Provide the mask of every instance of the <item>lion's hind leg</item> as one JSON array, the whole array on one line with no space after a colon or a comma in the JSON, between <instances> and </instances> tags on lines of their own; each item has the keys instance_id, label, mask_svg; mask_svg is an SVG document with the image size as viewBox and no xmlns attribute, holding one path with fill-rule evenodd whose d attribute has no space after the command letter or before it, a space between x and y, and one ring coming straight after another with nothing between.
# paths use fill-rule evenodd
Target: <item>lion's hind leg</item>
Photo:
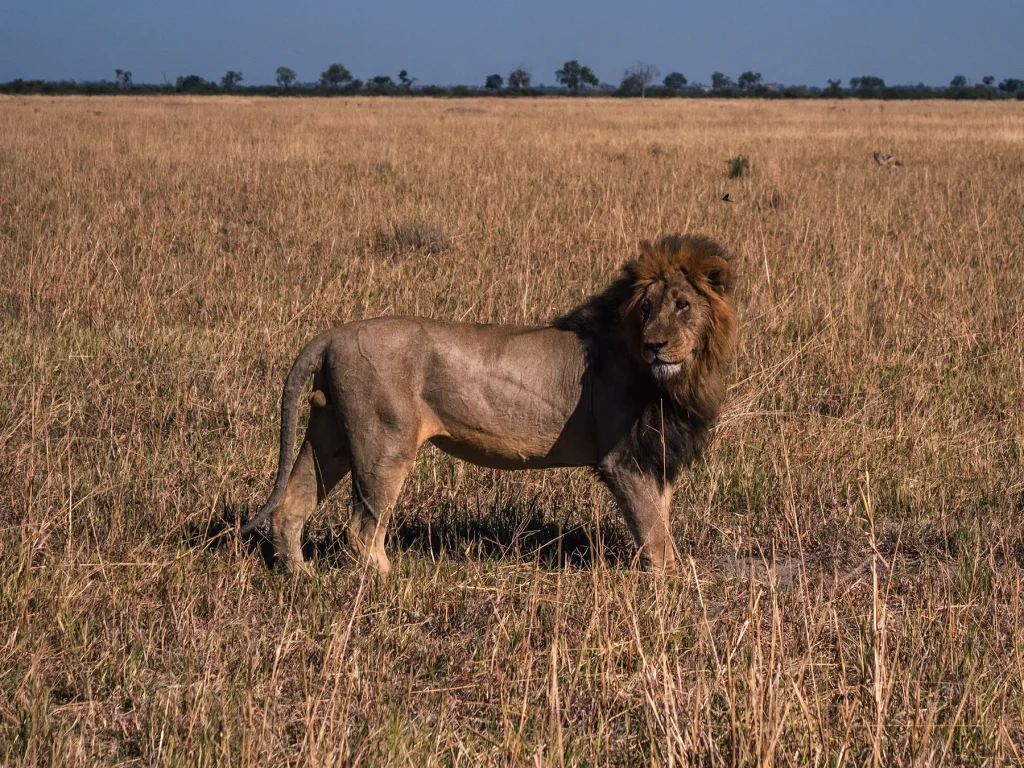
<instances>
[{"instance_id":1,"label":"lion's hind leg","mask_svg":"<svg viewBox=\"0 0 1024 768\"><path fill-rule=\"evenodd\" d=\"M383 577L390 572L391 565L384 548L388 522L406 477L413 466L415 455L414 450L411 455L404 453L397 456L380 456L367 463L356 460L353 470L353 513L349 526L349 538L363 559Z\"/></svg>"},{"instance_id":2,"label":"lion's hind leg","mask_svg":"<svg viewBox=\"0 0 1024 768\"><path fill-rule=\"evenodd\" d=\"M276 556L280 564L290 572L310 572L302 556L302 533L305 522L317 506L349 471L350 463L347 447L331 408L327 405L322 393L317 391L311 399L311 415L305 438L293 467L283 497L271 517L271 527Z\"/></svg>"}]
</instances>

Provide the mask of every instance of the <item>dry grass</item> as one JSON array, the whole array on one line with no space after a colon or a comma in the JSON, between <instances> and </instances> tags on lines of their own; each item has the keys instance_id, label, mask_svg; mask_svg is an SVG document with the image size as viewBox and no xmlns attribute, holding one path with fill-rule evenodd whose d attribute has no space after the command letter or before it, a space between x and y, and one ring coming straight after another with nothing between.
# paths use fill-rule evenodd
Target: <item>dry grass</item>
<instances>
[{"instance_id":1,"label":"dry grass","mask_svg":"<svg viewBox=\"0 0 1024 768\"><path fill-rule=\"evenodd\" d=\"M1024 104L483 101L458 114L443 100L0 99L0 651L0 761L5 765L143 764L494 765L1014 764L1024 759L1024 436L1022 312L1024 301ZM728 409L705 460L677 489L675 524L685 573L659 584L627 567L632 550L610 503L583 472L502 474L468 467L428 450L406 486L390 548L396 571L388 584L364 582L338 548L349 500L341 492L310 523L316 580L290 582L224 529L264 499L276 460L277 400L292 355L315 330L350 319L395 312L516 323L546 320L606 282L639 240L666 231L701 232L726 241L738 252L743 339ZM445 246L384 249L380 238L408 222L435 222ZM872 151L897 152L905 168L877 169ZM751 173L729 181L726 160L748 155Z\"/></svg>"}]
</instances>

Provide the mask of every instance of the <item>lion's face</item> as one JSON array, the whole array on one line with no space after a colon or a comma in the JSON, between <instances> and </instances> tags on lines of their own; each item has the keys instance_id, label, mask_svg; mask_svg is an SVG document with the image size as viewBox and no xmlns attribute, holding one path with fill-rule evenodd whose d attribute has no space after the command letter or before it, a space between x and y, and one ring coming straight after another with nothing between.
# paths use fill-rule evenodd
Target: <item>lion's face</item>
<instances>
[{"instance_id":1,"label":"lion's face","mask_svg":"<svg viewBox=\"0 0 1024 768\"><path fill-rule=\"evenodd\" d=\"M722 248L709 239L698 237L668 236L655 243L642 242L640 256L624 265L624 277L632 285L632 296L623 309L629 335L635 339L641 364L648 368L653 378L667 384L689 370L700 378L717 369L729 355L735 327L731 296L734 284L731 267Z\"/></svg>"},{"instance_id":2,"label":"lion's face","mask_svg":"<svg viewBox=\"0 0 1024 768\"><path fill-rule=\"evenodd\" d=\"M655 379L666 381L680 374L702 347L710 329L711 317L711 303L697 290L679 269L648 285L637 307L641 336L640 353Z\"/></svg>"}]
</instances>

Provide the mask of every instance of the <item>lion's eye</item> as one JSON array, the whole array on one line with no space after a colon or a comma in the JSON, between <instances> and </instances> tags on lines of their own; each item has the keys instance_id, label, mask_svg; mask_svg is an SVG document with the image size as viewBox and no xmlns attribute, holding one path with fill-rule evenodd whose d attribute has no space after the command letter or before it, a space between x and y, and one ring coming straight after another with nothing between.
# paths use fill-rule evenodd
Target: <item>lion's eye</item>
<instances>
[{"instance_id":1,"label":"lion's eye","mask_svg":"<svg viewBox=\"0 0 1024 768\"><path fill-rule=\"evenodd\" d=\"M689 308L690 305L688 301L681 299L676 301L675 307L677 311L681 312Z\"/></svg>"},{"instance_id":2,"label":"lion's eye","mask_svg":"<svg viewBox=\"0 0 1024 768\"><path fill-rule=\"evenodd\" d=\"M640 306L640 310L642 319L646 320L650 316L652 309L652 305L649 300L645 300Z\"/></svg>"}]
</instances>

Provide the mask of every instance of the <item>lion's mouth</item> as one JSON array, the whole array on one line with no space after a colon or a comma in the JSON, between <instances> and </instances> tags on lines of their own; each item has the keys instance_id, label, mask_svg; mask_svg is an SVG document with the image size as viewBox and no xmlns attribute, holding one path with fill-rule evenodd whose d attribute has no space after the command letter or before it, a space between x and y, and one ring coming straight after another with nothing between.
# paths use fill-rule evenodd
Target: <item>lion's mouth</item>
<instances>
[{"instance_id":1,"label":"lion's mouth","mask_svg":"<svg viewBox=\"0 0 1024 768\"><path fill-rule=\"evenodd\" d=\"M645 351L642 355L645 361L653 367L660 366L674 366L678 367L687 362L694 356L693 353L688 354L677 360L670 360L661 356L660 354L648 351Z\"/></svg>"},{"instance_id":2,"label":"lion's mouth","mask_svg":"<svg viewBox=\"0 0 1024 768\"><path fill-rule=\"evenodd\" d=\"M679 374L687 363L695 356L691 353L678 360L673 361L662 357L658 353L644 354L645 360L649 365L652 375L657 379L664 380L672 378Z\"/></svg>"},{"instance_id":3,"label":"lion's mouth","mask_svg":"<svg viewBox=\"0 0 1024 768\"><path fill-rule=\"evenodd\" d=\"M642 357L645 362L651 365L668 364L672 364L672 362L662 357L660 353L648 349L644 349L641 354Z\"/></svg>"}]
</instances>

